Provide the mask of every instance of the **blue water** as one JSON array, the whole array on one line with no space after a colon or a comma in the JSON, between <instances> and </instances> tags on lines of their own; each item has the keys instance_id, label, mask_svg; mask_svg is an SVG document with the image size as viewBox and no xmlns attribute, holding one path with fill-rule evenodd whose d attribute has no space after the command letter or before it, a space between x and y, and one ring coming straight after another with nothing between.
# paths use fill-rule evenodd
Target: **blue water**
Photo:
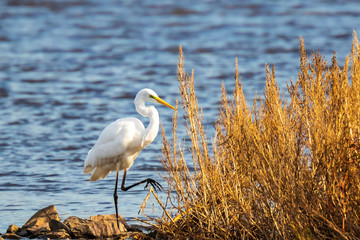
<instances>
[{"instance_id":1,"label":"blue water","mask_svg":"<svg viewBox=\"0 0 360 240\"><path fill-rule=\"evenodd\" d=\"M22 225L36 210L55 203L62 220L70 216L88 217L92 215L114 213L112 198L115 174L110 174L105 180L89 183L89 175L82 174L83 161L103 128L113 120L127 116L137 116L147 124L147 120L138 115L133 106L133 99L138 90L145 87L151 88L172 105L179 96L176 69L179 43L184 47L186 70L195 69L196 87L200 105L204 108L205 121L211 133L211 125L217 118L217 104L222 80L230 93L233 83L234 63L237 56L246 96L250 102L256 93L262 94L265 78L264 64L275 64L278 84L285 90L286 82L290 79L296 79L299 68L298 56L299 36L303 36L308 51L319 50L329 62L334 50L337 54L340 64L350 52L353 30L359 31L360 4L356 1L303 1L299 0L265 1L156 1L38 0L2 0L0 4L0 232L4 233L9 224ZM162 144L160 135L155 141L140 154L127 176L127 184L150 177L167 186L154 170L162 171L158 158ZM141 186L126 192L119 192L119 211L128 220L139 217L138 210L147 193ZM159 106L160 117L168 136L170 137L172 110ZM147 211L148 215L159 216L159 207L153 199ZM184 127L180 125L180 137L185 138ZM159 194L163 200L165 195Z\"/></svg>"}]
</instances>

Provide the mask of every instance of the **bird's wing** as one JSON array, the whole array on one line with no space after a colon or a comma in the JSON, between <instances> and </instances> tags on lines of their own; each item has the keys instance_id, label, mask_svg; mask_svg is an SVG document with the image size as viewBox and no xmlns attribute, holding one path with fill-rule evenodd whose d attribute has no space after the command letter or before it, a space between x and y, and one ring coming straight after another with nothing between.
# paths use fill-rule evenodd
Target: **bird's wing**
<instances>
[{"instance_id":1,"label":"bird's wing","mask_svg":"<svg viewBox=\"0 0 360 240\"><path fill-rule=\"evenodd\" d=\"M93 148L89 151L84 164L84 173L91 173L94 168L105 168L107 171L106 176L108 172L116 170L116 163L123 160L128 155L130 150L133 151L137 149L141 150L143 136L145 129L142 123L138 119L134 118L123 118L125 119L120 119L111 123L103 130Z\"/></svg>"}]
</instances>

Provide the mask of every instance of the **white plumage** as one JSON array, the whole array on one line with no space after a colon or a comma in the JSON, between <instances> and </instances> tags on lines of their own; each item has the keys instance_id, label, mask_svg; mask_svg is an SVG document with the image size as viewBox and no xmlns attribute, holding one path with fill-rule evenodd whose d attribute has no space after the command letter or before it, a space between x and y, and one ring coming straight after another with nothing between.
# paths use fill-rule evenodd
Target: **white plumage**
<instances>
[{"instance_id":1,"label":"white plumage","mask_svg":"<svg viewBox=\"0 0 360 240\"><path fill-rule=\"evenodd\" d=\"M135 118L126 118L122 119L118 119L107 126L100 135L94 146L89 152L85 160L84 173L90 173L95 169L89 181L95 181L103 178L111 171L122 170L126 168L130 168L140 151L145 147L144 140L144 135L145 129L141 121Z\"/></svg>"},{"instance_id":2,"label":"white plumage","mask_svg":"<svg viewBox=\"0 0 360 240\"><path fill-rule=\"evenodd\" d=\"M89 181L94 181L105 178L111 171L117 171L114 195L114 199L116 211L116 215L118 215L117 206L117 190L118 174L120 170L124 170L124 174L121 189L125 191L133 187L146 182L146 187L149 183L155 188L160 189L161 185L152 179L146 179L128 187L124 187L125 183L126 171L131 167L134 161L142 149L152 142L158 134L159 126L159 115L157 109L152 105L146 107L145 102L155 103L159 103L175 110L175 108L163 100L151 89L142 89L137 94L134 101L137 112L143 116L150 118L150 123L146 129L142 122L136 118L131 117L127 118L119 119L109 124L101 133L95 144L88 153L84 163L84 173L88 174L93 173Z\"/></svg>"},{"instance_id":3,"label":"white plumage","mask_svg":"<svg viewBox=\"0 0 360 240\"><path fill-rule=\"evenodd\" d=\"M149 89L143 89L138 92L134 101L138 113L145 117L149 117L150 121L149 125L146 129L140 120L132 117L120 119L117 120L108 125L101 133L93 148L89 151L84 164L84 173L88 174L94 171L89 181L95 181L104 178L111 171L117 171L130 168L140 151L153 141L157 135L159 128L159 116L158 112L154 106L145 106L145 102L158 102L172 108L172 106L161 100L153 90Z\"/></svg>"}]
</instances>

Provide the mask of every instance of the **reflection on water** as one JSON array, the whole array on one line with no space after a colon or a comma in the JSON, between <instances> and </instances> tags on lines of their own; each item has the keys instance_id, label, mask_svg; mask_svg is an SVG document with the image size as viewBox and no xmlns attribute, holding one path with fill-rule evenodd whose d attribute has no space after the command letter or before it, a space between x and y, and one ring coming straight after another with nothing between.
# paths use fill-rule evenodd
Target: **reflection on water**
<instances>
[{"instance_id":1,"label":"reflection on water","mask_svg":"<svg viewBox=\"0 0 360 240\"><path fill-rule=\"evenodd\" d=\"M104 180L90 183L89 176L82 174L83 159L105 125L118 118L128 116L137 116L143 121L148 122L136 113L133 104L133 99L138 90L145 87L151 88L172 105L178 95L176 71L178 45L182 43L185 53L187 70L195 69L196 86L200 104L204 109L205 119L211 133L212 122L216 120L217 104L222 80L230 91L233 83L234 59L238 59L246 96L251 100L256 91L261 93L264 85L264 63L275 64L278 82L283 87L289 78L296 79L298 67L298 36L303 35L308 50L319 50L330 58L333 51L337 51L339 62L343 61L351 46L353 29L358 30L357 20L359 6L358 2L318 1L308 3L298 0L263 3L259 1L203 1L199 3L188 1L163 1L155 3L151 1L9 0L0 2L0 130L0 232L4 232L9 224L22 225L36 210L51 204L56 204L62 219L74 215L85 217L92 215L114 213L112 198L115 177L113 173ZM141 153L128 174L128 183L151 176L166 185L153 169L162 170L156 155L160 154L161 140L159 136L154 142ZM119 210L127 219L137 216L140 205L146 194L141 186L119 196ZM160 117L168 134L171 129L172 110L159 106ZM150 208L148 215L159 215L158 210L153 213Z\"/></svg>"}]
</instances>

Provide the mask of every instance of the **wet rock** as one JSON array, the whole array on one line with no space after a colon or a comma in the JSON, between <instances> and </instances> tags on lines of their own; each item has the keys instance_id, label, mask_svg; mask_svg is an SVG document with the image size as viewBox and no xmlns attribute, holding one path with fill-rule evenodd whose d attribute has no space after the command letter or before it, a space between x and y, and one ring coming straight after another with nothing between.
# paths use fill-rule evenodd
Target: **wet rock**
<instances>
[{"instance_id":1,"label":"wet rock","mask_svg":"<svg viewBox=\"0 0 360 240\"><path fill-rule=\"evenodd\" d=\"M68 226L61 222L53 219L49 223L50 230L53 232L60 230L64 230L69 233L70 233L70 230Z\"/></svg>"},{"instance_id":2,"label":"wet rock","mask_svg":"<svg viewBox=\"0 0 360 240\"><path fill-rule=\"evenodd\" d=\"M60 221L60 219L58 215L58 213L54 205L51 205L38 211L23 225L19 233L20 236L24 236L33 237L38 236L51 231L49 224L50 220L55 220Z\"/></svg>"},{"instance_id":3,"label":"wet rock","mask_svg":"<svg viewBox=\"0 0 360 240\"><path fill-rule=\"evenodd\" d=\"M18 235L23 236L21 237L26 237L28 234L27 230L20 230L18 233Z\"/></svg>"},{"instance_id":4,"label":"wet rock","mask_svg":"<svg viewBox=\"0 0 360 240\"><path fill-rule=\"evenodd\" d=\"M125 220L119 215L119 228L117 227L117 223L115 214L111 215L105 215L91 216L89 222L81 224L70 229L72 233L75 238L107 238L126 234L127 230Z\"/></svg>"},{"instance_id":5,"label":"wet rock","mask_svg":"<svg viewBox=\"0 0 360 240\"><path fill-rule=\"evenodd\" d=\"M74 238L96 238L95 234L93 232L90 227L90 223L86 223L88 224L82 224L70 229L73 237L74 235Z\"/></svg>"},{"instance_id":6,"label":"wet rock","mask_svg":"<svg viewBox=\"0 0 360 240\"><path fill-rule=\"evenodd\" d=\"M43 235L51 231L48 225L47 226L37 227L35 227L24 229L19 232L19 235L24 237L35 238L35 237Z\"/></svg>"},{"instance_id":7,"label":"wet rock","mask_svg":"<svg viewBox=\"0 0 360 240\"><path fill-rule=\"evenodd\" d=\"M91 221L96 222L103 220L105 220L109 222L116 223L117 225L117 221L116 216L115 214L112 214L108 215L101 215L91 216L90 219ZM127 231L127 227L128 227L124 218L120 215L119 216L119 223L120 231Z\"/></svg>"},{"instance_id":8,"label":"wet rock","mask_svg":"<svg viewBox=\"0 0 360 240\"><path fill-rule=\"evenodd\" d=\"M15 233L19 232L20 228L20 227L17 226L13 224L9 226L6 232L7 233Z\"/></svg>"},{"instance_id":9,"label":"wet rock","mask_svg":"<svg viewBox=\"0 0 360 240\"><path fill-rule=\"evenodd\" d=\"M116 214L108 215L102 215L92 216L88 219L79 218L74 216L68 218L61 222L59 218L58 213L54 205L51 205L37 212L20 228L14 225L10 225L7 231L7 234L3 235L3 238L7 239L18 239L22 237L32 238L53 239L62 239L79 238L83 239L104 238L121 237L142 236L142 231L128 232L129 227L126 223L125 219L121 216L119 216L119 228L117 225Z\"/></svg>"},{"instance_id":10,"label":"wet rock","mask_svg":"<svg viewBox=\"0 0 360 240\"><path fill-rule=\"evenodd\" d=\"M58 215L58 213L54 205L51 205L38 211L22 226L22 229L26 229L36 227L40 227L46 225L52 220L56 220L60 221L60 219Z\"/></svg>"},{"instance_id":11,"label":"wet rock","mask_svg":"<svg viewBox=\"0 0 360 240\"><path fill-rule=\"evenodd\" d=\"M5 233L7 234L0 236L4 239L19 239L22 238L18 235L14 233Z\"/></svg>"},{"instance_id":12,"label":"wet rock","mask_svg":"<svg viewBox=\"0 0 360 240\"><path fill-rule=\"evenodd\" d=\"M91 221L87 219L83 219L75 216L72 216L70 217L66 219L65 219L63 223L68 227L70 228L70 229L80 225L85 224L90 222Z\"/></svg>"},{"instance_id":13,"label":"wet rock","mask_svg":"<svg viewBox=\"0 0 360 240\"><path fill-rule=\"evenodd\" d=\"M52 231L45 234L41 236L39 236L39 238L43 238L56 239L70 239L71 237L68 232L64 229L60 229L56 231Z\"/></svg>"}]
</instances>

